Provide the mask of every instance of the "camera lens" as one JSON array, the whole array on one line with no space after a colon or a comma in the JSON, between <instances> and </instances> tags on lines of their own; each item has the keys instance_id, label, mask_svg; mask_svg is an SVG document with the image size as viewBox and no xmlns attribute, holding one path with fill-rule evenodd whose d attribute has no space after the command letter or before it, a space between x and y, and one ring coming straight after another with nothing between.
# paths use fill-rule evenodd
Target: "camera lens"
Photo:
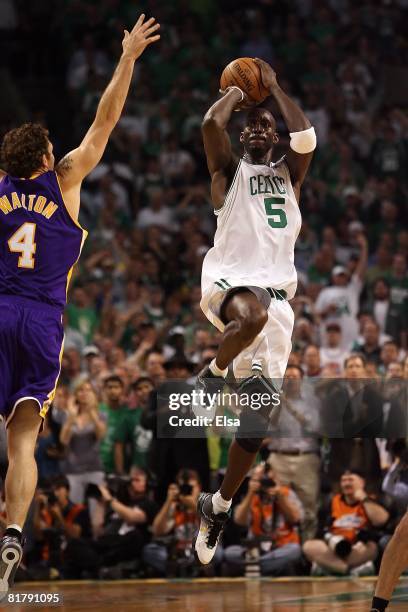
<instances>
[{"instance_id":1,"label":"camera lens","mask_svg":"<svg viewBox=\"0 0 408 612\"><path fill-rule=\"evenodd\" d=\"M191 495L193 489L192 485L191 485L187 483L184 483L179 486L180 495Z\"/></svg>"},{"instance_id":2,"label":"camera lens","mask_svg":"<svg viewBox=\"0 0 408 612\"><path fill-rule=\"evenodd\" d=\"M272 479L268 477L265 477L261 479L261 487L264 488L269 488L274 487L276 486L276 482Z\"/></svg>"}]
</instances>

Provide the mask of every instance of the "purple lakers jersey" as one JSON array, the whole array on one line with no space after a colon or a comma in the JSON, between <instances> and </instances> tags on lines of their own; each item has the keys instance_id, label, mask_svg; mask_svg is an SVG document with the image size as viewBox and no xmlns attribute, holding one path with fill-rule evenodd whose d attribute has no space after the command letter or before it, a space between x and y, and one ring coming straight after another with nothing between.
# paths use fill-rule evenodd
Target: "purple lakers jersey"
<instances>
[{"instance_id":1,"label":"purple lakers jersey","mask_svg":"<svg viewBox=\"0 0 408 612\"><path fill-rule=\"evenodd\" d=\"M0 296L14 295L46 303L64 309L68 286L73 267L78 259L87 234L71 217L65 206L56 173L51 170L31 179L20 179L6 175L0 183Z\"/></svg>"}]
</instances>

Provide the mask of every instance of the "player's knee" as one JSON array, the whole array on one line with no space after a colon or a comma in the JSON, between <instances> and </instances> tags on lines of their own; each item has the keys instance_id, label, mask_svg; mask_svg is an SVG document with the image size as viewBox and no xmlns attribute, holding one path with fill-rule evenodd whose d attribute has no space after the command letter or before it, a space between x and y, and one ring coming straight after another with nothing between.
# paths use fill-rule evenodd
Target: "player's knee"
<instances>
[{"instance_id":1,"label":"player's knee","mask_svg":"<svg viewBox=\"0 0 408 612\"><path fill-rule=\"evenodd\" d=\"M10 458L17 454L23 454L27 455L34 452L34 450L42 419L39 414L39 404L33 400L27 400L17 405L14 414L9 423L7 428L8 452Z\"/></svg>"},{"instance_id":2,"label":"player's knee","mask_svg":"<svg viewBox=\"0 0 408 612\"><path fill-rule=\"evenodd\" d=\"M256 309L252 309L248 314L241 322L241 337L244 342L250 344L255 338L262 330L267 322L268 316L267 311L261 307Z\"/></svg>"}]
</instances>

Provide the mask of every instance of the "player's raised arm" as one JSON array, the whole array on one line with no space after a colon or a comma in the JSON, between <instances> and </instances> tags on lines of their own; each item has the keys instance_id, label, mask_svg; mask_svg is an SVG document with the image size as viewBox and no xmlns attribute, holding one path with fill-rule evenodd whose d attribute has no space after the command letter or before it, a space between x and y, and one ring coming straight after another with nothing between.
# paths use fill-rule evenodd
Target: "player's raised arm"
<instances>
[{"instance_id":1,"label":"player's raised arm","mask_svg":"<svg viewBox=\"0 0 408 612\"><path fill-rule=\"evenodd\" d=\"M59 163L56 168L64 195L69 206L73 199L66 196L72 195L76 201L75 206L79 207L79 189L82 181L86 175L90 173L100 160L106 147L109 137L121 115L129 89L136 59L142 54L146 47L158 40L160 36L155 33L161 25L155 23L154 17L146 21L143 13L130 33L126 30L122 42L123 52L110 82L102 96L98 106L95 119L79 147L66 155ZM78 214L78 210L72 210L72 214Z\"/></svg>"},{"instance_id":2,"label":"player's raised arm","mask_svg":"<svg viewBox=\"0 0 408 612\"><path fill-rule=\"evenodd\" d=\"M246 95L237 87L230 87L226 91L222 98L213 104L207 112L203 119L202 128L203 138L208 167L212 180L212 198L214 206L216 209L222 206L228 184L235 172L238 162L238 160L232 151L230 138L226 130L228 124L231 117L232 113L243 100Z\"/></svg>"},{"instance_id":3,"label":"player's raised arm","mask_svg":"<svg viewBox=\"0 0 408 612\"><path fill-rule=\"evenodd\" d=\"M316 137L314 129L308 119L300 108L280 87L277 81L276 74L269 64L257 58L255 60L260 69L263 84L269 91L271 96L275 98L290 134L290 148L286 156L286 161L288 165L295 193L299 201L300 186L301 187L311 161L316 144Z\"/></svg>"}]
</instances>

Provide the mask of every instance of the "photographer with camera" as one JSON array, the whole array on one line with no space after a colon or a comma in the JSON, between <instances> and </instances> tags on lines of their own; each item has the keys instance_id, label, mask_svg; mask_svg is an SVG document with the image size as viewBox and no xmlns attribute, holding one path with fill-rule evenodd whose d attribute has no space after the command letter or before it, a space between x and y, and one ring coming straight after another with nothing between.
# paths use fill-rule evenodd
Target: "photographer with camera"
<instances>
[{"instance_id":1,"label":"photographer with camera","mask_svg":"<svg viewBox=\"0 0 408 612\"><path fill-rule=\"evenodd\" d=\"M101 566L110 567L123 562L139 560L143 547L150 539L149 528L157 511L157 506L148 493L146 472L134 465L131 469L129 478L114 477L107 480L107 485L89 486L87 492L88 497L95 497L104 506L106 519L102 534L93 544L93 549L96 555L94 562Z\"/></svg>"},{"instance_id":2,"label":"photographer with camera","mask_svg":"<svg viewBox=\"0 0 408 612\"><path fill-rule=\"evenodd\" d=\"M65 578L80 578L82 570L88 569L86 563L82 564L83 552L87 550L92 537L91 526L88 510L85 505L72 503L69 496L70 488L68 479L63 476L58 476L52 482L50 490L38 489L34 498L33 517L34 536L37 544L37 553L40 559L40 566L47 568L48 572L60 574Z\"/></svg>"},{"instance_id":3,"label":"photographer with camera","mask_svg":"<svg viewBox=\"0 0 408 612\"><path fill-rule=\"evenodd\" d=\"M378 529L385 526L389 519L389 513L384 507L367 495L365 488L365 481L360 475L347 471L341 476L340 485L340 493L333 496L331 503L331 523L324 535L324 539L308 540L303 547L303 552L312 564L312 575L349 574L358 576L375 574L374 562L378 555L378 544L379 535Z\"/></svg>"},{"instance_id":4,"label":"photographer with camera","mask_svg":"<svg viewBox=\"0 0 408 612\"><path fill-rule=\"evenodd\" d=\"M303 518L303 508L300 501L290 486L281 485L275 471L268 464L256 466L253 470L248 485L248 490L242 501L235 507L234 520L237 525L248 528L247 540L249 545L233 545L226 548L224 554L224 559L227 565L227 571L243 573L246 564L245 557L247 548L254 548L251 542L255 544L259 551L259 563L261 575L272 575L281 574L289 570L289 566L301 559L301 550L298 526Z\"/></svg>"},{"instance_id":5,"label":"photographer with camera","mask_svg":"<svg viewBox=\"0 0 408 612\"><path fill-rule=\"evenodd\" d=\"M155 540L144 547L143 558L147 566L151 568L161 575L182 574L186 568L193 565L194 559L191 548L194 535L198 525L196 511L197 500L201 490L201 484L197 471L189 469L181 469L176 476L176 482L169 485L166 499L161 509L153 521L152 530ZM213 563L217 565L222 559L222 549L218 546Z\"/></svg>"}]
</instances>

